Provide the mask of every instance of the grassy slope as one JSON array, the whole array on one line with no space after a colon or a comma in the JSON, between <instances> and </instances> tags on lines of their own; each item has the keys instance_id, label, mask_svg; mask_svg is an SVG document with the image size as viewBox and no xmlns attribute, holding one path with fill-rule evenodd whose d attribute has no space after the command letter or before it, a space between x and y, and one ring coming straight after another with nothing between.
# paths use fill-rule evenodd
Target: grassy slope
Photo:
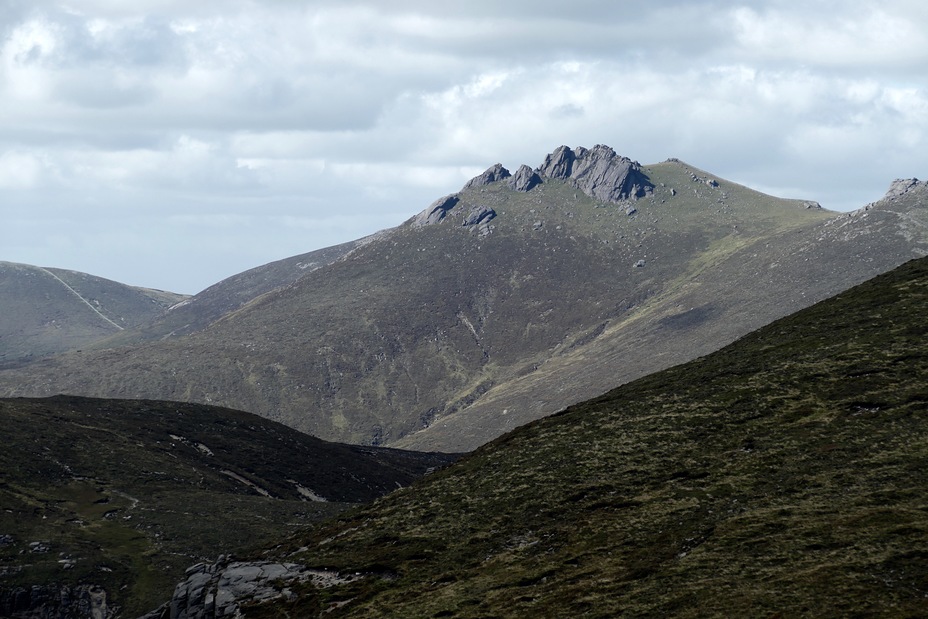
<instances>
[{"instance_id":1,"label":"grassy slope","mask_svg":"<svg viewBox=\"0 0 928 619\"><path fill-rule=\"evenodd\" d=\"M922 616L928 589L928 351L926 347L928 304L928 260L919 260L749 335L715 354L647 377L512 432L413 487L392 494L310 535L299 535L276 551L310 565L369 574L363 581L319 592L306 586L299 601L256 608L248 616L312 616L336 602L349 601L326 616L376 617L675 616Z\"/></svg>"},{"instance_id":2,"label":"grassy slope","mask_svg":"<svg viewBox=\"0 0 928 619\"><path fill-rule=\"evenodd\" d=\"M186 297L172 293L129 286L83 273L4 262L0 262L0 366L21 363L33 358L79 348L126 328L148 321Z\"/></svg>"},{"instance_id":3,"label":"grassy slope","mask_svg":"<svg viewBox=\"0 0 928 619\"><path fill-rule=\"evenodd\" d=\"M250 414L199 405L57 397L43 400L0 400L0 423L4 432L4 446L0 453L0 534L12 537L12 542L0 544L0 590L35 584L88 582L105 586L110 604L122 607L125 616L137 616L161 601L192 562L215 559L218 554L243 551L288 531L410 483L427 469L447 462L445 457L326 443ZM305 501L298 485L329 501ZM31 552L29 543L39 541L48 547L47 552ZM229 473L254 483L273 498L266 497Z\"/></svg>"},{"instance_id":4,"label":"grassy slope","mask_svg":"<svg viewBox=\"0 0 928 619\"><path fill-rule=\"evenodd\" d=\"M464 192L462 202L442 224L420 228L402 226L356 250L346 259L314 271L287 288L260 297L199 333L126 350L102 351L59 359L4 376L5 394L46 395L60 391L120 397L149 397L229 404L279 420L319 436L360 443L391 443L442 418L463 417L465 427L471 425L468 408L479 404L488 388L508 394L513 381L537 372L519 406L522 423L618 383L612 371L576 375L579 388L561 391L542 369L555 355L563 360L612 335L630 320L649 321L659 300L667 303L691 272L709 269L715 260L750 247L758 239L823 224L832 215L723 182L718 188L690 179L694 169L676 161L647 169L659 186L652 199L635 202L639 212L629 216L623 207L599 203L555 180L525 193L510 191L503 183ZM464 431L444 432L428 449L455 443L457 451L472 448L507 429L492 409L485 428L471 437ZM687 346L654 362L646 356L627 364L632 378L714 348L715 334L710 332L699 346ZM496 208L493 233L483 238L459 223L473 204ZM770 306L745 321L727 320L715 322L728 341L770 319ZM634 356L635 345L625 342L623 351ZM639 258L648 261L644 269L632 266ZM574 367L588 367L583 358Z\"/></svg>"},{"instance_id":5,"label":"grassy slope","mask_svg":"<svg viewBox=\"0 0 928 619\"><path fill-rule=\"evenodd\" d=\"M446 416L420 432L402 438L394 445L425 450L441 445L449 450L462 450L478 445L494 430L510 429L577 401L596 396L604 389L713 351L752 330L928 252L928 192L925 188L877 203L854 213L840 214L796 208L800 203L779 200L730 183L676 161L646 168L657 184L654 199L639 202L639 232L660 238L635 284L646 292L601 324L601 329L565 338L530 372L500 381L461 415ZM678 236L687 229L714 229L716 233L694 252L678 245L677 238L698 238L695 232ZM716 190L691 181L691 174L717 180L722 186ZM699 193L703 202L693 202L681 188ZM664 235L665 230L677 231L678 237ZM726 194L725 205L716 201ZM676 257L678 264L665 264ZM768 233L779 227L780 234Z\"/></svg>"}]
</instances>

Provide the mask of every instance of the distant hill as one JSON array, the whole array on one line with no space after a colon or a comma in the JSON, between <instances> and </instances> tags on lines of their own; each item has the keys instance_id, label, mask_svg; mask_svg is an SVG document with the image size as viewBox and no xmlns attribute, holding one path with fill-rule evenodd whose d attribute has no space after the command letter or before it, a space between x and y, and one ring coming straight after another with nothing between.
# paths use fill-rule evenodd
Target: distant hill
<instances>
[{"instance_id":1,"label":"distant hill","mask_svg":"<svg viewBox=\"0 0 928 619\"><path fill-rule=\"evenodd\" d=\"M0 427L4 428L0 459L0 615L89 617L92 604L124 617L135 617L165 599L190 564L244 551L355 504L369 502L451 461L450 456L327 443L248 413L194 404L59 397L44 399L0 399Z\"/></svg>"},{"instance_id":2,"label":"distant hill","mask_svg":"<svg viewBox=\"0 0 928 619\"><path fill-rule=\"evenodd\" d=\"M746 188L674 159L644 167L600 145L592 149L560 147L534 169L523 166L513 174L498 164L401 225L336 253L275 290L259 287L193 317L172 318L178 307L149 327L118 335L123 346L64 355L0 373L0 394L42 396L61 392L111 397L168 399L220 404L254 412L330 440L446 451L467 451L515 427L620 384L707 353L767 323L928 252L928 185L915 181L895 182L885 199L852 213L831 213L808 201L779 199Z\"/></svg>"},{"instance_id":3,"label":"distant hill","mask_svg":"<svg viewBox=\"0 0 928 619\"><path fill-rule=\"evenodd\" d=\"M248 617L724 617L923 616L928 592L928 323L928 260L921 259L766 327L709 356L649 376L511 432L413 486L251 557L198 569L175 590L174 607L195 617L205 597L223 599L223 613L238 607ZM235 597L222 575L248 575L282 560L294 564L273 591L262 578L250 578L246 594ZM275 598L260 604L253 592Z\"/></svg>"},{"instance_id":4,"label":"distant hill","mask_svg":"<svg viewBox=\"0 0 928 619\"><path fill-rule=\"evenodd\" d=\"M227 314L234 312L266 293L288 286L308 273L342 258L356 248L370 241L373 237L357 240L291 257L254 268L228 278L173 306L170 311L159 315L134 329L123 331L95 344L95 348L106 348L185 335L201 330Z\"/></svg>"},{"instance_id":5,"label":"distant hill","mask_svg":"<svg viewBox=\"0 0 928 619\"><path fill-rule=\"evenodd\" d=\"M80 272L0 261L0 367L21 364L42 356L78 349L107 336L151 320L172 306L184 300L186 295L129 286Z\"/></svg>"}]
</instances>

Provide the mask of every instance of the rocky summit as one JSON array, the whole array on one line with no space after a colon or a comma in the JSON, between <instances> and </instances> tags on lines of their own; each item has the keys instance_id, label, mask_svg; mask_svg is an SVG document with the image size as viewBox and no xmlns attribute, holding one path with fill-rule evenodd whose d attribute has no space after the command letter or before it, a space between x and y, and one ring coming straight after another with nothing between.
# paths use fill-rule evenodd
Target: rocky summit
<instances>
[{"instance_id":1,"label":"rocky summit","mask_svg":"<svg viewBox=\"0 0 928 619\"><path fill-rule=\"evenodd\" d=\"M545 158L544 162L536 172L545 178L565 180L575 185L589 196L602 201L615 203L631 198L642 198L655 187L641 169L641 165L625 157L618 156L609 146L598 145L591 149L579 147L573 150L565 146L561 146Z\"/></svg>"},{"instance_id":2,"label":"rocky summit","mask_svg":"<svg viewBox=\"0 0 928 619\"><path fill-rule=\"evenodd\" d=\"M223 405L256 413L329 440L454 452L471 450L518 426L623 383L710 352L767 323L928 252L928 189L922 182L899 181L885 198L851 213L831 213L810 199L784 199L762 194L676 159L643 166L603 145L588 148L559 146L536 167L520 166L514 175L498 164L399 225L315 259L281 265L279 278L258 279L271 270L259 267L252 276L214 286L145 327L129 329L91 347L0 372L0 394L40 397L61 392L107 397L168 399Z\"/></svg>"},{"instance_id":3,"label":"rocky summit","mask_svg":"<svg viewBox=\"0 0 928 619\"><path fill-rule=\"evenodd\" d=\"M546 157L542 165L534 171L526 165L521 165L515 176L499 163L492 166L466 183L463 190L474 189L510 178L509 186L518 191L527 192L547 179L565 181L575 186L589 196L607 203L618 203L624 200L641 198L653 189L653 185L642 172L640 164L625 157L618 156L609 146L598 145L591 149L580 147L573 149L563 145Z\"/></svg>"}]
</instances>

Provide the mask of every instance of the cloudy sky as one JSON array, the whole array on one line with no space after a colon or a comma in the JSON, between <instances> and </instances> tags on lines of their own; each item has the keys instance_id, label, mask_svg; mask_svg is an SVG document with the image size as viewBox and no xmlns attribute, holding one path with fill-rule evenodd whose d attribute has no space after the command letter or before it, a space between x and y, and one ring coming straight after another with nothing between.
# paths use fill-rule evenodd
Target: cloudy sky
<instances>
[{"instance_id":1,"label":"cloudy sky","mask_svg":"<svg viewBox=\"0 0 928 619\"><path fill-rule=\"evenodd\" d=\"M131 284L192 293L246 268L344 241L398 224L494 163L537 166L555 147L604 144L644 164L676 157L731 180L781 196L813 199L830 209L849 210L880 198L894 177L928 177L928 4L920 0L847 1L665 2L371 0L0 0L0 260L76 269Z\"/></svg>"}]
</instances>

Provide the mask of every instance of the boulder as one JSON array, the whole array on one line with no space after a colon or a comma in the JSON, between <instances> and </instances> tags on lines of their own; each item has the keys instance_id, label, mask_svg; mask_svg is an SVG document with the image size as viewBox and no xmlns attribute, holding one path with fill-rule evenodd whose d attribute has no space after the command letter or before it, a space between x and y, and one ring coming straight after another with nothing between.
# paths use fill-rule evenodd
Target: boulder
<instances>
[{"instance_id":1,"label":"boulder","mask_svg":"<svg viewBox=\"0 0 928 619\"><path fill-rule=\"evenodd\" d=\"M452 194L437 200L413 218L412 225L418 227L435 224L444 219L448 212L458 204L459 198L457 194Z\"/></svg>"},{"instance_id":2,"label":"boulder","mask_svg":"<svg viewBox=\"0 0 928 619\"><path fill-rule=\"evenodd\" d=\"M465 184L464 189L472 189L481 187L510 177L511 173L499 163L497 163L489 168L481 174L473 178Z\"/></svg>"},{"instance_id":3,"label":"boulder","mask_svg":"<svg viewBox=\"0 0 928 619\"><path fill-rule=\"evenodd\" d=\"M240 606L245 603L261 602L276 598L293 596L289 587L300 583L311 582L314 586L322 588L352 581L357 576L343 576L333 571L312 569L293 563L257 562L235 562L221 556L215 564L200 563L189 568L186 573L186 579L177 586L171 601L139 619L212 619L241 616Z\"/></svg>"},{"instance_id":4,"label":"boulder","mask_svg":"<svg viewBox=\"0 0 928 619\"><path fill-rule=\"evenodd\" d=\"M464 226L473 226L487 223L491 220L496 217L496 212L491 208L483 206L474 206L471 210L465 217L462 224Z\"/></svg>"},{"instance_id":5,"label":"boulder","mask_svg":"<svg viewBox=\"0 0 928 619\"><path fill-rule=\"evenodd\" d=\"M576 155L569 147L562 145L553 152L547 155L544 161L537 171L540 176L555 179L565 179L570 178Z\"/></svg>"},{"instance_id":6,"label":"boulder","mask_svg":"<svg viewBox=\"0 0 928 619\"><path fill-rule=\"evenodd\" d=\"M527 165L522 164L509 182L510 187L517 191L526 192L530 190L542 182L541 177Z\"/></svg>"}]
</instances>

